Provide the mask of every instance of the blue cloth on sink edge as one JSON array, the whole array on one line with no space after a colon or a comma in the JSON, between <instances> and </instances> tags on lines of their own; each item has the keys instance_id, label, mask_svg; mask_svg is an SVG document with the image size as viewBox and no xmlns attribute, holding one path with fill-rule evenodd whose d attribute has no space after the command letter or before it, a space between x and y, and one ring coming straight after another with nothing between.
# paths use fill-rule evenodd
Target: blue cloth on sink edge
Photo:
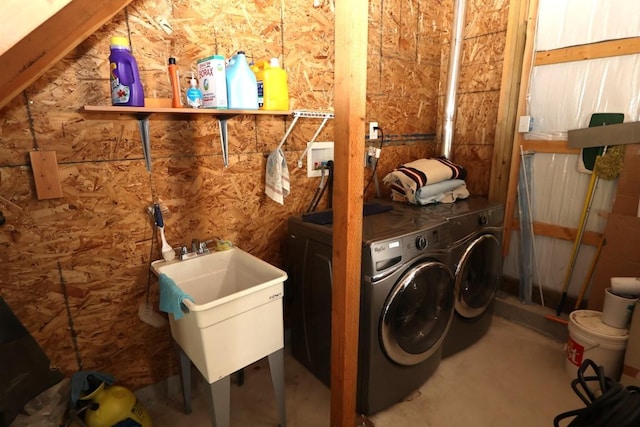
<instances>
[{"instance_id":1,"label":"blue cloth on sink edge","mask_svg":"<svg viewBox=\"0 0 640 427\"><path fill-rule=\"evenodd\" d=\"M184 300L188 299L195 303L194 299L179 288L173 279L162 273L159 277L160 297L159 308L160 310L174 315L175 320L182 318L184 314L181 305Z\"/></svg>"}]
</instances>

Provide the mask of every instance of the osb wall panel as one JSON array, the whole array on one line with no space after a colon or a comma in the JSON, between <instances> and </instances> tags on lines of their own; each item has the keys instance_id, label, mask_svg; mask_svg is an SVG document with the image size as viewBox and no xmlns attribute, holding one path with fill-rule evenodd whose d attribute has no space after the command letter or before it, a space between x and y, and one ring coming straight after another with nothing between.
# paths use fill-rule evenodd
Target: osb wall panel
<instances>
[{"instance_id":1,"label":"osb wall panel","mask_svg":"<svg viewBox=\"0 0 640 427\"><path fill-rule=\"evenodd\" d=\"M264 196L266 156L278 145L292 117L242 116L229 120L229 168L223 167L218 123L207 116L189 120L152 117L150 124L152 172L146 171L136 121L82 112L83 105L108 105L108 71L109 37L129 33L147 97L169 97L171 92L166 72L167 57L176 56L184 83L198 59L217 53L227 56L242 48L251 59L278 56L288 72L292 108L330 110L334 104L334 58L332 1L313 8L313 1L240 0L137 0L53 67L25 92L32 120L21 95L0 111L0 208L8 221L0 230L0 292L55 365L69 375L81 368L111 373L121 383L134 389L160 380L178 372L168 327L155 329L137 317L138 306L148 297L157 310L158 294L156 279L149 276L149 262L161 258L147 207L156 199L165 205L166 235L171 245L189 244L192 238L224 238L275 265L282 266L287 217L306 211L318 181L306 177L306 165L299 169L296 164L321 121L301 118L284 146L293 188L283 207ZM386 136L377 172L379 179L403 162L437 154L435 141L450 19L451 2L376 0L370 2L367 119L378 121ZM464 143L455 149L456 156L468 160L469 188L480 193L485 189L490 166L491 112L497 109L497 96L491 95L499 83L489 65L499 70L500 29L494 28L473 35L474 54L466 54L465 60L483 71L469 79L462 101L462 120L461 136ZM38 201L27 155L34 148L31 126L39 149L56 150L64 198ZM481 5L475 8L478 19L494 23L505 8L476 0ZM316 140L333 140L331 119ZM364 197L376 196L373 183ZM64 285L71 318L66 316ZM78 344L76 355L70 321ZM318 208L327 207L326 194ZM362 141L377 147L380 141Z\"/></svg>"},{"instance_id":2,"label":"osb wall panel","mask_svg":"<svg viewBox=\"0 0 640 427\"><path fill-rule=\"evenodd\" d=\"M460 71L452 155L454 161L463 165L469 172L467 184L472 195L486 195L488 191L500 89L508 13L508 0L477 0L468 2L463 37L461 67ZM438 103L439 119L444 112L444 98L448 70L444 66L441 70L440 98ZM450 32L443 32L442 51L442 63L448 63L450 47ZM449 6L445 8L444 19L453 19ZM441 132L442 123L438 122L438 138ZM453 2L447 1L452 7Z\"/></svg>"},{"instance_id":3,"label":"osb wall panel","mask_svg":"<svg viewBox=\"0 0 640 427\"><path fill-rule=\"evenodd\" d=\"M377 121L387 136L410 138L418 135L425 140L431 140L435 132L437 120L437 94L440 69L440 43L437 35L440 31L440 7L414 0L385 2L379 0L370 3L369 22L369 44L367 121Z\"/></svg>"}]
</instances>

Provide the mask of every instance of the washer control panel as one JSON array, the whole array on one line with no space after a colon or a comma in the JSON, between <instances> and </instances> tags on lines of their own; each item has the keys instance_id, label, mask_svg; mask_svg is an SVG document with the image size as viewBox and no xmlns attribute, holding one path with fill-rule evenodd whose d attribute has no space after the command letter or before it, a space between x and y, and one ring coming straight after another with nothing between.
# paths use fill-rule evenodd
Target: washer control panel
<instances>
[{"instance_id":1,"label":"washer control panel","mask_svg":"<svg viewBox=\"0 0 640 427\"><path fill-rule=\"evenodd\" d=\"M442 225L425 230L415 234L405 240L405 254L407 258L410 258L431 251L436 251L447 248L449 243L448 234L448 224L442 224Z\"/></svg>"}]
</instances>

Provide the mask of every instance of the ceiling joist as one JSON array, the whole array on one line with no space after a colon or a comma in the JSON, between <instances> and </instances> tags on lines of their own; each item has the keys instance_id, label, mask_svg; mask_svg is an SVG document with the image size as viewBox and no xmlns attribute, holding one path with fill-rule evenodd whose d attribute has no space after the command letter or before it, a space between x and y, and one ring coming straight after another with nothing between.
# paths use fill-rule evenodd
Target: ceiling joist
<instances>
[{"instance_id":1,"label":"ceiling joist","mask_svg":"<svg viewBox=\"0 0 640 427\"><path fill-rule=\"evenodd\" d=\"M24 90L67 54L129 4L132 0L107 0L103 1L87 0L73 0L59 11L14 45L0 56L0 61L3 65L3 78L0 82L0 109Z\"/></svg>"}]
</instances>

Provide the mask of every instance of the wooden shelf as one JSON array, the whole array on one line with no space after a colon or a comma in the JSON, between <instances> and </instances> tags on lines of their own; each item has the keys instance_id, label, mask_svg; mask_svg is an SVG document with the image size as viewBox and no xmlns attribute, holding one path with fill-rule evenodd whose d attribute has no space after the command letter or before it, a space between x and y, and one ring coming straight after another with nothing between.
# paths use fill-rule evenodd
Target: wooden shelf
<instances>
[{"instance_id":1,"label":"wooden shelf","mask_svg":"<svg viewBox=\"0 0 640 427\"><path fill-rule=\"evenodd\" d=\"M216 109L208 108L176 108L160 106L131 107L127 106L103 106L85 105L83 110L87 112L108 113L115 113L135 116L156 114L183 115L210 115L218 117L222 119L233 117L239 115L291 115L293 111L250 110Z\"/></svg>"},{"instance_id":2,"label":"wooden shelf","mask_svg":"<svg viewBox=\"0 0 640 427\"><path fill-rule=\"evenodd\" d=\"M84 112L98 113L109 115L116 114L120 116L126 116L138 120L147 171L151 171L151 159L149 135L149 118L153 115L168 116L185 120L191 118L201 117L204 115L213 116L219 123L224 166L228 167L228 151L227 120L239 115L259 115L280 116L291 115L293 111L249 110L215 109L203 108L175 108L167 106L167 99L153 99L144 101L150 106L140 107L118 106L102 106L84 105Z\"/></svg>"}]
</instances>

